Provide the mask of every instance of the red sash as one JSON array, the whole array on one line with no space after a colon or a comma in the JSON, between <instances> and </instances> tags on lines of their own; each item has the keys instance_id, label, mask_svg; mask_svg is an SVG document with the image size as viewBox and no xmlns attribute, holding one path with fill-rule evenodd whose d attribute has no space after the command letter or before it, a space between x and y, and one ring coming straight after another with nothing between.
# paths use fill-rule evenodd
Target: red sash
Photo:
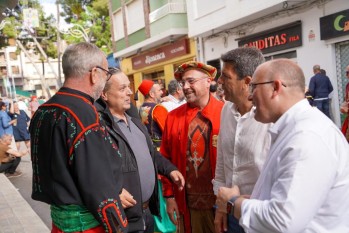
<instances>
[{"instance_id":1,"label":"red sash","mask_svg":"<svg viewBox=\"0 0 349 233\"><path fill-rule=\"evenodd\" d=\"M104 228L102 226L98 226L84 231L74 232L71 233L105 233ZM52 223L52 229L51 233L65 233L65 232L59 229Z\"/></svg>"}]
</instances>

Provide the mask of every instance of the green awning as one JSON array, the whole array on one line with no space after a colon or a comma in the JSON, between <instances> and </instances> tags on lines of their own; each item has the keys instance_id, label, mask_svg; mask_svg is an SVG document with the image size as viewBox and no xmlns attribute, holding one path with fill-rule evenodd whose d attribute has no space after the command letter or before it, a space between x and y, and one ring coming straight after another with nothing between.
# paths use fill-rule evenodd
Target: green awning
<instances>
[{"instance_id":1,"label":"green awning","mask_svg":"<svg viewBox=\"0 0 349 233\"><path fill-rule=\"evenodd\" d=\"M26 91L20 90L16 88L16 94L24 97L28 97L28 98L32 96L34 94L28 91Z\"/></svg>"}]
</instances>

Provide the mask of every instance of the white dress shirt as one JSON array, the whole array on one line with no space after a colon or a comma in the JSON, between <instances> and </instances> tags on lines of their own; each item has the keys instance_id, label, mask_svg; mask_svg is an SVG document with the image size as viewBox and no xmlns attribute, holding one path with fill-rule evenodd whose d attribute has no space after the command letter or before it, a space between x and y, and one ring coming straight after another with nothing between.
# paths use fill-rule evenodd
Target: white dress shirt
<instances>
[{"instance_id":1,"label":"white dress shirt","mask_svg":"<svg viewBox=\"0 0 349 233\"><path fill-rule=\"evenodd\" d=\"M300 232L315 233L345 233L349 231L349 146L343 135L334 123L317 109L310 106L307 100L302 100L295 105L279 118L277 122L271 127L270 131L272 142L268 158L252 193L251 200L244 200L242 204L242 215L240 223L248 233L255 232L269 232L296 233Z\"/></svg>"},{"instance_id":2,"label":"white dress shirt","mask_svg":"<svg viewBox=\"0 0 349 233\"><path fill-rule=\"evenodd\" d=\"M241 194L245 194L250 195L261 171L270 146L270 137L268 130L271 124L263 124L254 120L254 107L242 116L236 109L236 105L231 102L226 101L222 110L221 115L220 132L218 138L217 157L215 174L215 178L213 182L214 193L217 195L218 189L220 187L230 187L233 185L238 185L240 189Z\"/></svg>"},{"instance_id":3,"label":"white dress shirt","mask_svg":"<svg viewBox=\"0 0 349 233\"><path fill-rule=\"evenodd\" d=\"M171 101L166 101L161 103L167 110L169 112L178 107L181 106L181 105L186 103L186 100L184 99L181 101L177 99L173 96L169 94L168 96L170 100Z\"/></svg>"}]
</instances>

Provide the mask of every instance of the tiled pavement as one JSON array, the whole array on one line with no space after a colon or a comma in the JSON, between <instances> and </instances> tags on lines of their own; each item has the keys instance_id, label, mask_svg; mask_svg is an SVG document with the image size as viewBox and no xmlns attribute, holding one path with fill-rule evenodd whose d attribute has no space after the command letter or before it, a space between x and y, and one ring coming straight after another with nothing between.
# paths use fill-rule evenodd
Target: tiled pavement
<instances>
[{"instance_id":1,"label":"tiled pavement","mask_svg":"<svg viewBox=\"0 0 349 233\"><path fill-rule=\"evenodd\" d=\"M0 173L0 233L47 233L51 231L48 228L31 207L25 200L18 191L3 173Z\"/></svg>"}]
</instances>

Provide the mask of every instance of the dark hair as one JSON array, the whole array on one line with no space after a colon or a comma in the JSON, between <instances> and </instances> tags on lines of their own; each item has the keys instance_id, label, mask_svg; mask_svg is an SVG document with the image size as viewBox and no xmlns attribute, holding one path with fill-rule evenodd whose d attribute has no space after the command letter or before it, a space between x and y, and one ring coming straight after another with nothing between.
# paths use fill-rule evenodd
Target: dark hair
<instances>
[{"instance_id":1,"label":"dark hair","mask_svg":"<svg viewBox=\"0 0 349 233\"><path fill-rule=\"evenodd\" d=\"M1 107L6 106L6 103L1 101L0 104L0 108L3 108Z\"/></svg>"},{"instance_id":2,"label":"dark hair","mask_svg":"<svg viewBox=\"0 0 349 233\"><path fill-rule=\"evenodd\" d=\"M221 60L225 63L231 64L233 67L240 81L242 79L247 76L253 77L252 76L257 67L264 62L265 62L262 52L258 49L254 47L240 47L242 48L237 48L230 51L226 53L221 56Z\"/></svg>"}]
</instances>

